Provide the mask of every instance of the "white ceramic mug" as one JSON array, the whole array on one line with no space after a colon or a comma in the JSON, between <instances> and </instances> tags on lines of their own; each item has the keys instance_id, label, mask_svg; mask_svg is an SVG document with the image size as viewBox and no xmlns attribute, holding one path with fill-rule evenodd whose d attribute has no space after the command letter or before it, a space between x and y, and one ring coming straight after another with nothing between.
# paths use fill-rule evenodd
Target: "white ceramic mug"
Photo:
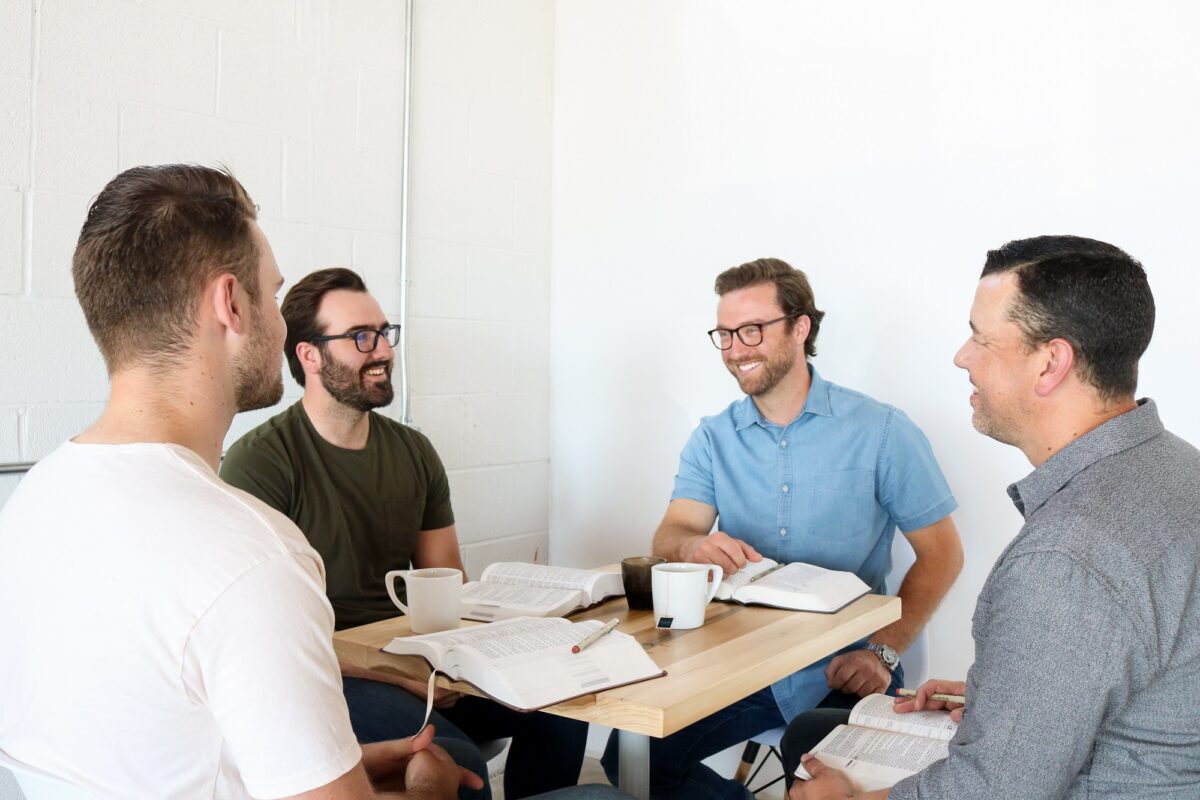
<instances>
[{"instance_id":1,"label":"white ceramic mug","mask_svg":"<svg viewBox=\"0 0 1200 800\"><path fill-rule=\"evenodd\" d=\"M705 608L711 600L723 576L723 571L720 566L708 564L678 563L655 564L651 569L654 618L658 625L675 629L691 629L703 626L705 619ZM663 619L670 619L669 625L664 624Z\"/></svg>"},{"instance_id":2,"label":"white ceramic mug","mask_svg":"<svg viewBox=\"0 0 1200 800\"><path fill-rule=\"evenodd\" d=\"M461 570L451 568L424 568L420 569L389 571L385 577L385 584L389 595L394 604L409 617L411 630L415 633L430 633L457 628L460 621L463 583ZM402 578L406 584L408 604L403 603L396 593L394 583L396 578Z\"/></svg>"}]
</instances>

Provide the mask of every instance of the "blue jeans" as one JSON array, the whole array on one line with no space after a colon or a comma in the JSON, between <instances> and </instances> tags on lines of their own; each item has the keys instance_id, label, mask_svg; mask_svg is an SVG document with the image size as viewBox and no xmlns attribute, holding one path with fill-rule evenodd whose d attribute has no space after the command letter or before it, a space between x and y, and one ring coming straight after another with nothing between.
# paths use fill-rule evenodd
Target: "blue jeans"
<instances>
[{"instance_id":1,"label":"blue jeans","mask_svg":"<svg viewBox=\"0 0 1200 800\"><path fill-rule=\"evenodd\" d=\"M763 732L786 724L768 687L665 738L650 740L650 794L657 800L689 800L693 799L732 800L754 800L745 786L737 781L724 778L700 761ZM614 730L607 744L602 761L607 776L615 785L618 781L618 757L617 734ZM859 698L831 690L817 708L850 708ZM902 670L898 665L887 693L894 694L896 688L903 685Z\"/></svg>"},{"instance_id":2,"label":"blue jeans","mask_svg":"<svg viewBox=\"0 0 1200 800\"><path fill-rule=\"evenodd\" d=\"M519 712L492 701L472 696L460 696L453 707L433 711L430 720L436 729L436 741L462 766L486 778L482 792L460 791L460 797L490 799L491 793L486 780L487 768L475 742L512 737L504 773L505 798L524 798L577 784L582 764L587 734L587 723L542 713ZM361 743L373 742L406 737L417 732L424 717L425 701L395 685L368 680L343 677L343 689L355 734Z\"/></svg>"}]
</instances>

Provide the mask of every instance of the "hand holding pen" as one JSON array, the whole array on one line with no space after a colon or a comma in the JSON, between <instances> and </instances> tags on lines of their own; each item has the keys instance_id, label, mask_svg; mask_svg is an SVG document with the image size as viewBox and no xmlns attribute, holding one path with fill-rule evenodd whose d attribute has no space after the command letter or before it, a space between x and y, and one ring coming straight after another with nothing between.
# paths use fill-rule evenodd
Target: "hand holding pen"
<instances>
[{"instance_id":1,"label":"hand holding pen","mask_svg":"<svg viewBox=\"0 0 1200 800\"><path fill-rule=\"evenodd\" d=\"M901 690L902 696L895 698L894 709L900 713L924 710L949 710L952 721L960 722L965 712L965 697L966 683L961 681L931 680L926 682L915 691L909 690Z\"/></svg>"}]
</instances>

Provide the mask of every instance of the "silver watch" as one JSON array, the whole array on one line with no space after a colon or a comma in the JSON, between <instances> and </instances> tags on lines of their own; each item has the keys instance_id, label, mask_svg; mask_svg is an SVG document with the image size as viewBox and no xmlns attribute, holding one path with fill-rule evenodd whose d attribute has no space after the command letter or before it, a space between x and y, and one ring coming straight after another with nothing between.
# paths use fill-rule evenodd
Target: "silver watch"
<instances>
[{"instance_id":1,"label":"silver watch","mask_svg":"<svg viewBox=\"0 0 1200 800\"><path fill-rule=\"evenodd\" d=\"M875 654L890 672L894 671L899 661L899 656L895 649L885 644L875 643L868 643L866 649Z\"/></svg>"}]
</instances>

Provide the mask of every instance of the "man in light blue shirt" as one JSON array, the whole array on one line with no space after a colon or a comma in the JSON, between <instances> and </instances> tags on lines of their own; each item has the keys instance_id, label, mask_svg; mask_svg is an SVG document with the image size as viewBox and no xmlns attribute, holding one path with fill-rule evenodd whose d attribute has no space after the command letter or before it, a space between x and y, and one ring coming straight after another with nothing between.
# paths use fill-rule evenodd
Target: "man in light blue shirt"
<instances>
[{"instance_id":1,"label":"man in light blue shirt","mask_svg":"<svg viewBox=\"0 0 1200 800\"><path fill-rule=\"evenodd\" d=\"M900 685L897 657L914 639L961 570L962 548L950 514L957 506L923 433L899 410L824 380L809 363L823 313L817 309L805 274L776 259L762 259L724 271L716 280L717 327L709 334L745 395L716 416L704 418L684 448L671 502L654 538L654 553L669 560L719 564L728 574L765 556L781 562L801 561L858 574L875 592L884 592L893 535L898 527L911 542L917 559L898 591L903 603L903 618L837 655L810 666L669 737L651 742L651 793L655 798L749 797L741 783L722 778L699 761L756 734L783 725L799 713L822 704L845 706L865 695ZM603 760L612 778L617 757L614 735Z\"/></svg>"}]
</instances>

